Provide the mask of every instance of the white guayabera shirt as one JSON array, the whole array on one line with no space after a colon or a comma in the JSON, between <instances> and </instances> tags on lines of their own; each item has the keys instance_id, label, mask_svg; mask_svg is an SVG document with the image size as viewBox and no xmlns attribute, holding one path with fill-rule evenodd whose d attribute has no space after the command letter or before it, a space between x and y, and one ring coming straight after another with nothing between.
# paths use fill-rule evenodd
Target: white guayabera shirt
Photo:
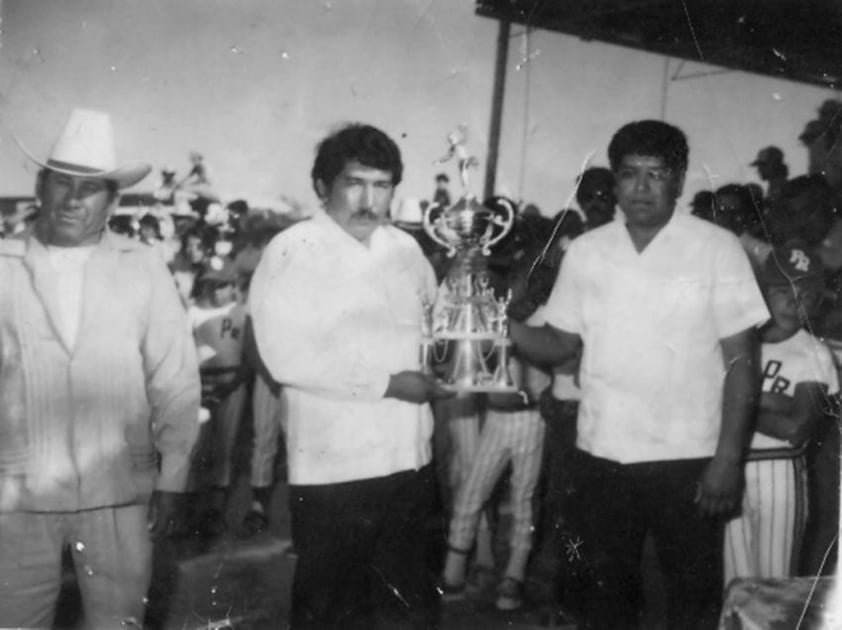
<instances>
[{"instance_id":1,"label":"white guayabera shirt","mask_svg":"<svg viewBox=\"0 0 842 630\"><path fill-rule=\"evenodd\" d=\"M286 418L290 484L322 484L370 478L418 468L431 461L432 416L429 406L382 398L392 373L418 369L423 295L432 301L436 292L435 274L413 238L396 228L384 225L373 231L368 248L351 236L323 212L284 231L268 245L254 274L250 290L250 306L259 353L273 378L281 383Z\"/></svg>"},{"instance_id":2,"label":"white guayabera shirt","mask_svg":"<svg viewBox=\"0 0 842 630\"><path fill-rule=\"evenodd\" d=\"M544 313L551 326L582 336L584 350L580 370L582 400L579 412L577 446L593 455L623 463L708 457L714 454L721 425L722 394L726 369L719 340L765 322L769 315L747 257L735 235L693 216L676 213L641 253L636 251L623 220L614 222L580 236L570 246Z\"/></svg>"}]
</instances>

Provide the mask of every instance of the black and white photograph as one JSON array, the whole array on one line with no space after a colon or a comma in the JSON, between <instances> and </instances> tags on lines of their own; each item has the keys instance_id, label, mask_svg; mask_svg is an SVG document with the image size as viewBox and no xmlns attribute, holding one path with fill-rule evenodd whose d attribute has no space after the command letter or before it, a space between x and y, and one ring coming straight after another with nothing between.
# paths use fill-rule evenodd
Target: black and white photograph
<instances>
[{"instance_id":1,"label":"black and white photograph","mask_svg":"<svg viewBox=\"0 0 842 630\"><path fill-rule=\"evenodd\" d=\"M838 580L842 384L842 1L828 0L0 0L0 627L63 630L535 630L842 630L842 592Z\"/></svg>"}]
</instances>

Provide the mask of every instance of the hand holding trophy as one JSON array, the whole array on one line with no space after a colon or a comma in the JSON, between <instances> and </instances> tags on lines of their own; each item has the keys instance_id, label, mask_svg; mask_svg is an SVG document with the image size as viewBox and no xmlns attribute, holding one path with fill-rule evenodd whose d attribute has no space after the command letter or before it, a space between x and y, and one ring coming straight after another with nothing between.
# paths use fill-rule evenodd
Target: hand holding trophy
<instances>
[{"instance_id":1,"label":"hand holding trophy","mask_svg":"<svg viewBox=\"0 0 842 630\"><path fill-rule=\"evenodd\" d=\"M449 153L435 163L439 164L457 155L463 189L463 196L449 208L430 206L424 212L423 225L426 232L434 241L447 248L448 256L456 258L436 304L425 304L425 318L421 353L422 371L432 372L433 364L443 369L443 386L459 392L513 392L518 390L507 368L511 342L508 338L508 321L506 313L510 297L496 299L489 283L486 258L494 245L502 240L514 226L515 209L507 203L502 212L496 212L480 204L470 189L468 170L479 162L466 152L467 130L461 125L459 130L448 135Z\"/></svg>"}]
</instances>

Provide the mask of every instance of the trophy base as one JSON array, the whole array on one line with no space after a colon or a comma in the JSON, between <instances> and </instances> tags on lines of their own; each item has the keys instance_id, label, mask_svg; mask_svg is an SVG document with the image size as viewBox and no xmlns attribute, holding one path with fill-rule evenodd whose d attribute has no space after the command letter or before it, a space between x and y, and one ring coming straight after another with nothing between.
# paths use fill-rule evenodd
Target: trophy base
<instances>
[{"instance_id":1,"label":"trophy base","mask_svg":"<svg viewBox=\"0 0 842 630\"><path fill-rule=\"evenodd\" d=\"M440 385L446 390L458 393L516 393L520 391L517 386L503 386L491 383L483 384L465 385L440 382Z\"/></svg>"},{"instance_id":2,"label":"trophy base","mask_svg":"<svg viewBox=\"0 0 842 630\"><path fill-rule=\"evenodd\" d=\"M495 332L437 332L434 337L434 341L447 341L451 340L458 341L494 341L500 339L500 334Z\"/></svg>"}]
</instances>

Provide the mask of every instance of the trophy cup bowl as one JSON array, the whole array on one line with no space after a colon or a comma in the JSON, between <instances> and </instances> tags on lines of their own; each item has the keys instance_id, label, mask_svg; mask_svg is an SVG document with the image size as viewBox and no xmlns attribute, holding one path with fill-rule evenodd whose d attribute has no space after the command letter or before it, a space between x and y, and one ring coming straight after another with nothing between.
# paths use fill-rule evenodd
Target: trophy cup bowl
<instances>
[{"instance_id":1,"label":"trophy cup bowl","mask_svg":"<svg viewBox=\"0 0 842 630\"><path fill-rule=\"evenodd\" d=\"M428 207L424 212L423 225L425 232L436 242L447 248L449 256L453 256L459 251L465 252L479 248L484 256L490 255L490 248L508 234L514 223L514 208L507 207L506 216L501 216L481 204L473 196L465 196L448 209L437 205Z\"/></svg>"}]
</instances>

